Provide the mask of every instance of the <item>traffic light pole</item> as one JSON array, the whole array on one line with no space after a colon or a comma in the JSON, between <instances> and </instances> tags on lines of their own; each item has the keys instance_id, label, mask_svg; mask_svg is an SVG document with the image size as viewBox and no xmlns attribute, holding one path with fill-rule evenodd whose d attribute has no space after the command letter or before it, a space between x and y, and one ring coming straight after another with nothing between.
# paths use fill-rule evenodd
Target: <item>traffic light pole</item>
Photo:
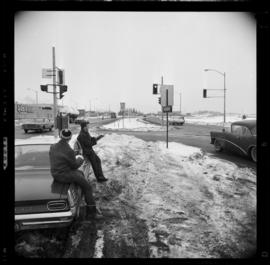
<instances>
[{"instance_id":1,"label":"traffic light pole","mask_svg":"<svg viewBox=\"0 0 270 265\"><path fill-rule=\"evenodd\" d=\"M57 129L56 131L57 123L56 119L57 115L57 102L56 85L56 74L55 57L55 47L52 47L53 66L53 105L54 121L54 136L57 137Z\"/></svg>"}]
</instances>

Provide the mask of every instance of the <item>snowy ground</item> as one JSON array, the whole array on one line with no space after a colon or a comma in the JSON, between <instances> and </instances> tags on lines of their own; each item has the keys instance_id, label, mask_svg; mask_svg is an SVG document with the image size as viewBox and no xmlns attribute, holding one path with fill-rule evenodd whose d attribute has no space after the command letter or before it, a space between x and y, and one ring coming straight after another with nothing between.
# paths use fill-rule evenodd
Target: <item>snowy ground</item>
<instances>
[{"instance_id":1,"label":"snowy ground","mask_svg":"<svg viewBox=\"0 0 270 265\"><path fill-rule=\"evenodd\" d=\"M139 219L145 220L148 228L148 239L151 246L150 251L150 257L192 258L231 257L239 257L247 254L255 248L256 236L255 226L256 214L256 173L247 168L238 168L235 164L220 160L203 153L199 149L177 143L170 143L170 148L166 149L164 142L145 142L132 136L111 134L105 136L95 148L102 160L105 175L110 179L108 186L113 185L121 188L121 193L110 204L119 205L119 201L127 203Z\"/></svg>"},{"instance_id":2,"label":"snowy ground","mask_svg":"<svg viewBox=\"0 0 270 265\"><path fill-rule=\"evenodd\" d=\"M192 117L185 117L186 124L187 123L197 124L206 125L212 125L223 126L223 119L224 119L223 115L217 115L211 116L213 115L196 115ZM228 127L229 127L232 122L238 121L242 120L242 115L238 114L227 114L226 117L226 122L225 126ZM247 116L247 119L256 119L256 116L254 115L251 115Z\"/></svg>"},{"instance_id":3,"label":"snowy ground","mask_svg":"<svg viewBox=\"0 0 270 265\"><path fill-rule=\"evenodd\" d=\"M117 254L116 246L124 245L131 248L136 245L144 246L134 254L138 258L146 249L149 257L190 258L233 258L244 257L253 253L256 246L256 172L248 168L240 168L233 163L215 158L197 148L177 143L170 142L169 150L164 142L146 142L135 137L126 135L122 134L107 133L94 148L101 159L104 175L110 180L105 184L97 184L92 174L91 181L98 206L102 209L113 209L116 215L98 231L98 238L94 257L122 257ZM148 130L147 124L138 123L138 120L134 119L129 124L126 119L125 124L126 128L130 125L134 130L144 128ZM69 145L73 146L76 136L74 135ZM95 137L96 133L91 130L91 134ZM113 242L108 247L109 242Z\"/></svg>"},{"instance_id":4,"label":"snowy ground","mask_svg":"<svg viewBox=\"0 0 270 265\"><path fill-rule=\"evenodd\" d=\"M144 121L140 118L125 118L124 120L122 119L106 125L104 125L101 127L102 129L113 130L122 130L143 131L164 131L165 129L164 127L146 122Z\"/></svg>"}]
</instances>

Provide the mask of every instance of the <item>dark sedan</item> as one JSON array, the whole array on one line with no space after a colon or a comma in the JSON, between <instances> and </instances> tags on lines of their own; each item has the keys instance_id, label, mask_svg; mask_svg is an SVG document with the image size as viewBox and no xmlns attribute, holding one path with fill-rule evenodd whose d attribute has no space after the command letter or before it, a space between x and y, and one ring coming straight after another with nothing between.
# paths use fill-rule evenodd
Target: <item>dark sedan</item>
<instances>
[{"instance_id":1,"label":"dark sedan","mask_svg":"<svg viewBox=\"0 0 270 265\"><path fill-rule=\"evenodd\" d=\"M81 196L81 190L73 184L62 184L54 181L50 173L49 154L49 148L52 143L40 138L36 140L22 140L19 142L15 143L15 231L30 229L51 228L62 227L69 226L75 218L79 216Z\"/></svg>"},{"instance_id":2,"label":"dark sedan","mask_svg":"<svg viewBox=\"0 0 270 265\"><path fill-rule=\"evenodd\" d=\"M214 146L216 151L219 152L225 149L246 156L250 157L254 162L257 162L256 138L256 120L243 120L232 123L229 131L217 132L210 132L211 142Z\"/></svg>"}]
</instances>

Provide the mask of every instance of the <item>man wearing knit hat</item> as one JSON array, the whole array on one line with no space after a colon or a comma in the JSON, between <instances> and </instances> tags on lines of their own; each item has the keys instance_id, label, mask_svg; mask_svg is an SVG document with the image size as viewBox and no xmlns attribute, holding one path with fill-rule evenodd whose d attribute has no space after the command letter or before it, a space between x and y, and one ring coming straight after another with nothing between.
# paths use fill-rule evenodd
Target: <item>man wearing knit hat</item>
<instances>
[{"instance_id":1,"label":"man wearing knit hat","mask_svg":"<svg viewBox=\"0 0 270 265\"><path fill-rule=\"evenodd\" d=\"M54 180L63 183L75 183L81 188L84 195L87 206L87 213L92 217L97 217L97 211L94 198L93 197L91 185L88 183L83 174L78 168L80 167L84 160L82 156L78 156L76 159L75 153L69 145L69 142L72 136L72 132L68 129L63 129L60 133L60 140L55 144L51 145L49 153L50 159L51 171L52 177L53 175Z\"/></svg>"},{"instance_id":2,"label":"man wearing knit hat","mask_svg":"<svg viewBox=\"0 0 270 265\"><path fill-rule=\"evenodd\" d=\"M103 182L108 180L104 177L101 165L101 161L100 159L93 149L92 146L96 145L97 141L103 137L103 135L99 135L98 137L91 137L88 130L88 122L84 121L85 122L81 122L81 130L79 135L77 139L80 144L82 148L83 154L90 162L92 166L95 176L98 182Z\"/></svg>"}]
</instances>

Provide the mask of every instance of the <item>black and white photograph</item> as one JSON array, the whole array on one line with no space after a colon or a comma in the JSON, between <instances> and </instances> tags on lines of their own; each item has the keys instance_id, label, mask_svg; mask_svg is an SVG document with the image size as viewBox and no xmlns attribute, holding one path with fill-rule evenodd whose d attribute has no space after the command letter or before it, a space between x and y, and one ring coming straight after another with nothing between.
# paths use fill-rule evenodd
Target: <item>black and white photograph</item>
<instances>
[{"instance_id":1,"label":"black and white photograph","mask_svg":"<svg viewBox=\"0 0 270 265\"><path fill-rule=\"evenodd\" d=\"M170 12L95 11L21 10L14 14L14 232L14 254L20 258L78 258L217 259L244 259L254 257L257 251L257 39L257 20L252 12L237 11L209 12L184 11Z\"/></svg>"}]
</instances>

